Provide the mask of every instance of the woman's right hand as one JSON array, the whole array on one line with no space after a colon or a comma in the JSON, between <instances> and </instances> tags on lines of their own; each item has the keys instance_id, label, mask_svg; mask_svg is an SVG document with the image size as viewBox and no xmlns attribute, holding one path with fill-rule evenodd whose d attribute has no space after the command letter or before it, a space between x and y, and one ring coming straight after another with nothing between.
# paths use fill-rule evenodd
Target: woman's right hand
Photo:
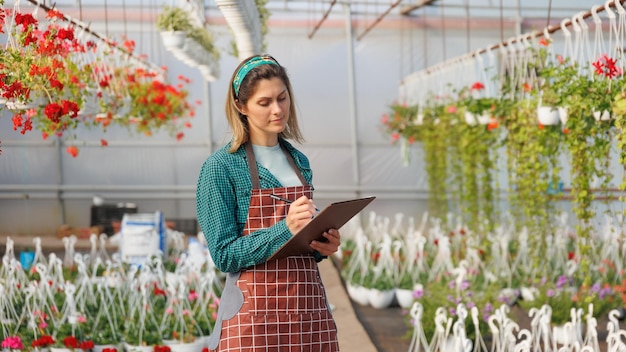
<instances>
[{"instance_id":1,"label":"woman's right hand","mask_svg":"<svg viewBox=\"0 0 626 352\"><path fill-rule=\"evenodd\" d=\"M307 196L302 196L290 204L287 216L286 221L287 226L292 234L296 234L305 226L309 223L316 212L316 208L312 200L306 197Z\"/></svg>"}]
</instances>

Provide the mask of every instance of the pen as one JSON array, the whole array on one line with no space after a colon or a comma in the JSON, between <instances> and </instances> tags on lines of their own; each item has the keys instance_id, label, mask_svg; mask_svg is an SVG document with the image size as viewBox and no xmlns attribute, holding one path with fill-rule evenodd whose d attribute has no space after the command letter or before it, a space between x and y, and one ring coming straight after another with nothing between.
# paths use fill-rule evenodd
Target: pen
<instances>
[{"instance_id":1,"label":"pen","mask_svg":"<svg viewBox=\"0 0 626 352\"><path fill-rule=\"evenodd\" d=\"M282 201L288 204L291 204L293 201L279 196L274 194L270 194L269 197L273 199ZM320 212L321 211L317 208L314 209L318 212Z\"/></svg>"}]
</instances>

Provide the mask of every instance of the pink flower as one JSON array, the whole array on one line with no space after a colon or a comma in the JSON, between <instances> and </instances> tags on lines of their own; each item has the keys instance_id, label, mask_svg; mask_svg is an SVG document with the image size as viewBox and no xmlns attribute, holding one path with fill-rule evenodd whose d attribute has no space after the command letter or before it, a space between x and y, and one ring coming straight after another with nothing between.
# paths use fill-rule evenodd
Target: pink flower
<instances>
[{"instance_id":1,"label":"pink flower","mask_svg":"<svg viewBox=\"0 0 626 352\"><path fill-rule=\"evenodd\" d=\"M171 314L173 313L173 309L170 307L168 307L165 311L166 314Z\"/></svg>"},{"instance_id":2,"label":"pink flower","mask_svg":"<svg viewBox=\"0 0 626 352\"><path fill-rule=\"evenodd\" d=\"M18 336L11 336L4 339L1 344L1 347L4 348L15 350L22 350L24 347L22 343L21 338Z\"/></svg>"},{"instance_id":3,"label":"pink flower","mask_svg":"<svg viewBox=\"0 0 626 352\"><path fill-rule=\"evenodd\" d=\"M447 107L447 112L453 114L457 112L457 107L453 105L451 105Z\"/></svg>"},{"instance_id":4,"label":"pink flower","mask_svg":"<svg viewBox=\"0 0 626 352\"><path fill-rule=\"evenodd\" d=\"M194 291L190 291L190 292L188 296L189 301L193 301L197 299L198 299L199 295Z\"/></svg>"}]
</instances>

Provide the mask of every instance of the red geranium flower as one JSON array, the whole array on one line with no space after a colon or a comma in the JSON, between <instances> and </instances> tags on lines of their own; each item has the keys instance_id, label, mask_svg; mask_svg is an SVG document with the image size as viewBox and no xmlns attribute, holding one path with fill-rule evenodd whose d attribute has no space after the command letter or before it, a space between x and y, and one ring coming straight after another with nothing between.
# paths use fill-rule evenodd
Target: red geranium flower
<instances>
[{"instance_id":1,"label":"red geranium flower","mask_svg":"<svg viewBox=\"0 0 626 352\"><path fill-rule=\"evenodd\" d=\"M79 347L79 343L75 336L69 336L64 338L63 343L67 348L74 349Z\"/></svg>"},{"instance_id":2,"label":"red geranium flower","mask_svg":"<svg viewBox=\"0 0 626 352\"><path fill-rule=\"evenodd\" d=\"M480 83L482 82L477 81L471 86L471 90L475 91L479 91L485 88L484 84Z\"/></svg>"},{"instance_id":3,"label":"red geranium flower","mask_svg":"<svg viewBox=\"0 0 626 352\"><path fill-rule=\"evenodd\" d=\"M65 151L73 157L77 157L79 152L79 151L78 147L74 146L68 146Z\"/></svg>"}]
</instances>

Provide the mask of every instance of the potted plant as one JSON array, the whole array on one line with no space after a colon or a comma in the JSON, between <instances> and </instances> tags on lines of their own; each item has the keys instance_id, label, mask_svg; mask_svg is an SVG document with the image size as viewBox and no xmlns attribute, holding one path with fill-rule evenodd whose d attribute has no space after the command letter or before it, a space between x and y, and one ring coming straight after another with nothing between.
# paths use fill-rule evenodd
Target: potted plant
<instances>
[{"instance_id":1,"label":"potted plant","mask_svg":"<svg viewBox=\"0 0 626 352\"><path fill-rule=\"evenodd\" d=\"M123 318L124 312L118 303L115 296L106 292L108 288L98 288L97 297L96 301L90 305L88 310L90 314L89 318L93 323L88 336L94 342L94 352L101 352L105 349L110 348L118 349L122 341Z\"/></svg>"},{"instance_id":2,"label":"potted plant","mask_svg":"<svg viewBox=\"0 0 626 352\"><path fill-rule=\"evenodd\" d=\"M171 85L163 78L164 72L156 73L135 61L125 67L115 67L110 64L114 61L86 55L97 48L107 47L104 55L118 55L122 51L127 58L134 49L134 42L127 40L119 45L111 41L99 46L92 42L81 42L76 38L74 26L61 26L58 21L65 16L55 9L47 11L47 23L42 24L30 14L12 11L14 25L7 29L10 43L0 54L0 95L4 103L0 107L11 111L14 130L24 134L35 129L40 130L44 139L51 137L75 138L74 134L66 133L82 125L100 127L104 132L111 123L129 127L137 123L141 132L150 136L153 128L170 127L170 132L180 139L183 135L180 129L190 126L187 120L193 113L191 105L184 101L188 96L183 86L190 81L184 77L180 85ZM141 109L141 105L154 106L163 103L162 112L172 114L167 116L147 112L148 116L128 116L129 108ZM73 157L78 156L79 150L75 144L69 144L65 151ZM155 100L147 105L143 92ZM132 98L128 93L130 88L136 89ZM153 72L139 75L136 71ZM162 121L154 121L155 114ZM106 141L102 139L102 145L107 146ZM140 76L136 82L131 80Z\"/></svg>"},{"instance_id":3,"label":"potted plant","mask_svg":"<svg viewBox=\"0 0 626 352\"><path fill-rule=\"evenodd\" d=\"M14 351L12 352L21 351L24 347L24 346L20 337L21 336L8 336L3 339L0 345L1 346L3 350Z\"/></svg>"},{"instance_id":4,"label":"potted plant","mask_svg":"<svg viewBox=\"0 0 626 352\"><path fill-rule=\"evenodd\" d=\"M465 107L464 115L466 123L470 125L480 124L485 125L491 121L497 100L495 97L481 96L481 95L485 88L484 84L478 80L477 82L473 83L471 87L462 89L459 95L459 106Z\"/></svg>"},{"instance_id":5,"label":"potted plant","mask_svg":"<svg viewBox=\"0 0 626 352\"><path fill-rule=\"evenodd\" d=\"M164 46L182 61L192 66L199 66L206 70L210 70L212 75L217 76L215 70L211 70L215 64L219 59L220 54L214 44L214 39L207 29L194 24L191 20L188 11L182 8L176 7L166 6L157 18L156 27L160 32L163 40Z\"/></svg>"},{"instance_id":6,"label":"potted plant","mask_svg":"<svg viewBox=\"0 0 626 352\"><path fill-rule=\"evenodd\" d=\"M162 345L163 341L159 327L159 325L151 310L141 312L133 309L132 316L129 316L125 323L123 335L125 350L129 352L151 352L157 346Z\"/></svg>"},{"instance_id":7,"label":"potted plant","mask_svg":"<svg viewBox=\"0 0 626 352\"><path fill-rule=\"evenodd\" d=\"M614 124L617 130L615 136L617 145L619 152L619 161L621 165L626 165L626 92L621 86L613 99L612 110L614 118ZM623 177L618 186L621 191L626 191L626 177ZM621 201L626 201L626 197L622 195L620 198ZM626 214L626 210L624 210L624 214Z\"/></svg>"},{"instance_id":8,"label":"potted plant","mask_svg":"<svg viewBox=\"0 0 626 352\"><path fill-rule=\"evenodd\" d=\"M44 335L32 341L31 346L34 350L41 351L49 349L49 348L55 344L55 341L52 336L48 335Z\"/></svg>"},{"instance_id":9,"label":"potted plant","mask_svg":"<svg viewBox=\"0 0 626 352\"><path fill-rule=\"evenodd\" d=\"M40 130L44 139L54 135L63 136L66 131L76 128L79 124L78 113L83 103L84 90L91 84L90 67L78 63L83 61L77 58L85 52L85 46L75 38L73 26L64 27L57 24L55 20L63 16L57 11L48 12L49 23L42 35L34 35L42 31L37 20L32 15L13 11L15 25L11 28L9 44L0 54L0 94L5 99L4 108L12 110L14 129L24 134L34 128Z\"/></svg>"},{"instance_id":10,"label":"potted plant","mask_svg":"<svg viewBox=\"0 0 626 352\"><path fill-rule=\"evenodd\" d=\"M527 226L533 235L532 241L543 241L544 235L551 232L552 224L550 220L554 207L554 202L558 194L553 194L550 190L552 185L556 185L560 183L559 173L560 169L558 157L560 151L563 132L559 126L536 124L536 109L534 103L520 99L510 114L503 122L507 132L505 145L507 160L509 196L512 206L512 212L516 220L516 225L520 227Z\"/></svg>"},{"instance_id":11,"label":"potted plant","mask_svg":"<svg viewBox=\"0 0 626 352\"><path fill-rule=\"evenodd\" d=\"M572 78L576 76L576 68L569 64L559 56L556 58L551 57L546 48L541 48L535 51L535 59L534 64L530 68L536 72L537 76L536 89L532 90L533 101L537 104L537 116L539 123L545 126L558 124L565 121L568 113L566 99L567 99L566 90ZM546 42L545 45L551 45Z\"/></svg>"},{"instance_id":12,"label":"potted plant","mask_svg":"<svg viewBox=\"0 0 626 352\"><path fill-rule=\"evenodd\" d=\"M428 178L429 201L429 210L434 217L443 216L448 213L449 207L447 191L451 189L449 183L449 160L454 160L453 156L449 155L449 146L452 139L450 134L453 130L453 121L458 121L458 117L454 117L457 112L456 106L450 99L439 98L424 107L423 114L424 116L423 125L420 129L421 139L425 155L425 166Z\"/></svg>"},{"instance_id":13,"label":"potted plant","mask_svg":"<svg viewBox=\"0 0 626 352\"><path fill-rule=\"evenodd\" d=\"M363 283L363 287L369 289L368 298L369 304L374 308L378 309L387 308L392 302L395 296L395 284L390 274L387 270L379 266L371 267L365 277Z\"/></svg>"},{"instance_id":14,"label":"potted plant","mask_svg":"<svg viewBox=\"0 0 626 352\"><path fill-rule=\"evenodd\" d=\"M182 129L191 127L190 119L194 116L194 107L187 101L188 92L177 85L172 84L164 80L155 73L139 68L121 69L117 71L117 77L124 81L130 99L128 112L120 119L112 119L112 123L119 123L129 126L133 126L136 132L150 136L156 130L165 129L179 140L184 136ZM184 77L179 77L183 83L190 81Z\"/></svg>"},{"instance_id":15,"label":"potted plant","mask_svg":"<svg viewBox=\"0 0 626 352\"><path fill-rule=\"evenodd\" d=\"M187 34L193 32L193 26L186 11L179 7L171 6L165 6L159 14L155 23L157 30L159 30L165 47L169 50L179 50L183 48Z\"/></svg>"}]
</instances>

